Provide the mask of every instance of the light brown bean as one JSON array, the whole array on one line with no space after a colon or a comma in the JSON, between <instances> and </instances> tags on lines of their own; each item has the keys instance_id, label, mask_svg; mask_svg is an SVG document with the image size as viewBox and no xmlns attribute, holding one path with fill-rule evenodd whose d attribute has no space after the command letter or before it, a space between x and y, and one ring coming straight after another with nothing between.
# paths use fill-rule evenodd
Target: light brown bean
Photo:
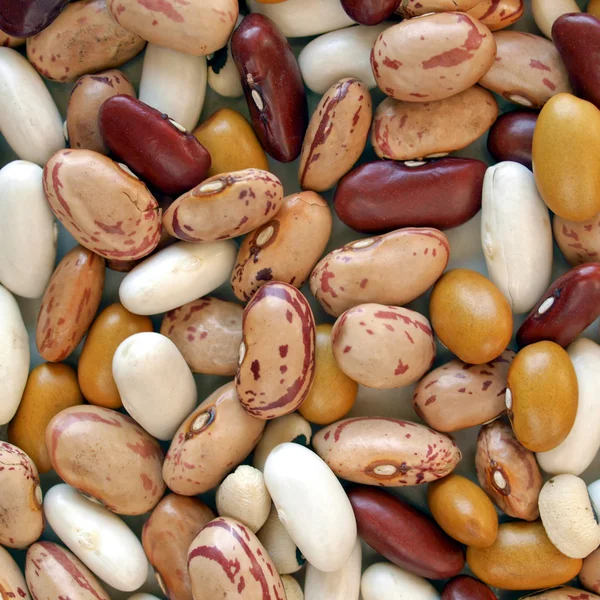
<instances>
[{"instance_id":1,"label":"light brown bean","mask_svg":"<svg viewBox=\"0 0 600 600\"><path fill-rule=\"evenodd\" d=\"M555 214L553 221L553 228L555 240L561 251L569 263L574 266L590 262L598 262L600 258L600 215L594 216L593 218L583 222L576 222L568 221Z\"/></svg>"}]
</instances>

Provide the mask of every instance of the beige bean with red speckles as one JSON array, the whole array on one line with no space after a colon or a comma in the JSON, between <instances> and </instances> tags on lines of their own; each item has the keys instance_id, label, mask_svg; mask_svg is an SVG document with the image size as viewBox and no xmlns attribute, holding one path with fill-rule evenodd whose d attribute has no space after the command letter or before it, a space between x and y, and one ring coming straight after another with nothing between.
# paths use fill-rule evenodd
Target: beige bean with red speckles
<instances>
[{"instance_id":1,"label":"beige bean with red speckles","mask_svg":"<svg viewBox=\"0 0 600 600\"><path fill-rule=\"evenodd\" d=\"M439 101L420 103L398 101L392 98L385 99L378 107L375 113L371 138L373 148L380 158L399 160L411 160L434 156L440 156L465 147L477 139L489 129L498 116L498 106L492 94L478 86L474 86L456 95Z\"/></svg>"},{"instance_id":2,"label":"beige bean with red speckles","mask_svg":"<svg viewBox=\"0 0 600 600\"><path fill-rule=\"evenodd\" d=\"M0 47L4 47L15 48L22 45L26 42L26 38L19 38L12 36L0 31Z\"/></svg>"},{"instance_id":3,"label":"beige bean with red speckles","mask_svg":"<svg viewBox=\"0 0 600 600\"><path fill-rule=\"evenodd\" d=\"M93 320L101 300L105 278L105 260L81 246L76 246L64 256L53 273L41 303L36 330L36 342L39 353L46 361L55 362L63 360L73 352L87 331Z\"/></svg>"},{"instance_id":4,"label":"beige bean with red speckles","mask_svg":"<svg viewBox=\"0 0 600 600\"><path fill-rule=\"evenodd\" d=\"M573 266L591 262L598 262L600 258L600 214L587 221L581 222L576 222L568 221L555 214L553 221L553 229L556 242L567 261Z\"/></svg>"},{"instance_id":5,"label":"beige bean with red speckles","mask_svg":"<svg viewBox=\"0 0 600 600\"><path fill-rule=\"evenodd\" d=\"M332 214L326 201L315 192L303 192L285 197L282 206L275 217L245 237L240 247L231 278L231 285L236 296L241 300L247 302L261 286L273 280L285 282L300 288L308 278L312 269L322 255L329 240L332 228Z\"/></svg>"},{"instance_id":6,"label":"beige bean with red speckles","mask_svg":"<svg viewBox=\"0 0 600 600\"><path fill-rule=\"evenodd\" d=\"M332 331L332 347L334 356L341 370L352 379L364 386L379 389L388 389L406 386L420 379L432 365L436 353L434 336L429 322L423 315L408 309L378 304L362 304L346 311L337 320Z\"/></svg>"},{"instance_id":7,"label":"beige bean with red speckles","mask_svg":"<svg viewBox=\"0 0 600 600\"><path fill-rule=\"evenodd\" d=\"M0 588L7 598L23 600L31 600L25 579L19 567L7 550L0 545Z\"/></svg>"},{"instance_id":8,"label":"beige bean with red speckles","mask_svg":"<svg viewBox=\"0 0 600 600\"><path fill-rule=\"evenodd\" d=\"M146 42L131 30L123 27L110 15L106 0L84 0L68 4L57 18L47 27L37 34L27 39L27 57L36 69L46 78L62 82L73 81L83 74L96 72L120 66L129 61L144 49Z\"/></svg>"},{"instance_id":9,"label":"beige bean with red speckles","mask_svg":"<svg viewBox=\"0 0 600 600\"><path fill-rule=\"evenodd\" d=\"M315 369L315 323L311 308L306 299L294 286L274 281L261 287L245 309L243 319L243 339L240 349L240 361L236 379L236 386L241 403L249 414L261 419L273 419L295 411L307 396L313 381Z\"/></svg>"},{"instance_id":10,"label":"beige bean with red speckles","mask_svg":"<svg viewBox=\"0 0 600 600\"><path fill-rule=\"evenodd\" d=\"M283 200L283 188L279 178L266 171L254 168L218 175L207 179L193 189L179 197L163 214L163 224L169 234L182 240L192 242L202 242L228 239L243 235L259 227L277 214Z\"/></svg>"},{"instance_id":11,"label":"beige bean with red speckles","mask_svg":"<svg viewBox=\"0 0 600 600\"><path fill-rule=\"evenodd\" d=\"M107 259L134 260L148 255L159 243L161 231L161 211L157 202L148 189L140 180L111 159L90 150L63 150L58 152L49 160L44 169L44 191L54 213L67 229L80 244Z\"/></svg>"},{"instance_id":12,"label":"beige bean with red speckles","mask_svg":"<svg viewBox=\"0 0 600 600\"><path fill-rule=\"evenodd\" d=\"M461 452L451 438L420 424L397 419L374 417L359 417L339 421L319 431L313 438L313 445L317 453L340 478L357 483L389 487L417 485L437 480L451 473L462 458Z\"/></svg>"},{"instance_id":13,"label":"beige bean with red speckles","mask_svg":"<svg viewBox=\"0 0 600 600\"><path fill-rule=\"evenodd\" d=\"M163 476L166 483L171 490L179 494L189 496L200 494L214 488L223 480L227 473L244 461L257 444L265 428L265 421L251 416L243 408L236 393L234 381L219 388L194 410L177 431L172 441L163 466Z\"/></svg>"},{"instance_id":14,"label":"beige bean with red speckles","mask_svg":"<svg viewBox=\"0 0 600 600\"><path fill-rule=\"evenodd\" d=\"M280 600L286 597L281 579L270 557L254 533L241 523L232 518L220 517L206 524L191 544L188 555L188 562L194 600L212 600L216 598L238 598L242 600L253 600L259 598L263 600Z\"/></svg>"},{"instance_id":15,"label":"beige bean with red speckles","mask_svg":"<svg viewBox=\"0 0 600 600\"><path fill-rule=\"evenodd\" d=\"M528 107L540 108L555 94L572 92L567 72L555 47L549 40L529 33L513 31L502 31L494 34L497 46L497 53L495 61L490 69L480 80L479 84L512 102Z\"/></svg>"},{"instance_id":16,"label":"beige bean with red speckles","mask_svg":"<svg viewBox=\"0 0 600 600\"><path fill-rule=\"evenodd\" d=\"M418 415L431 427L442 432L451 432L482 424L494 419L506 411L505 398L508 369L515 355L514 351L506 350L500 356L488 363L480 365L469 365L457 359L451 361L430 372L417 384L413 397L413 406Z\"/></svg>"},{"instance_id":17,"label":"beige bean with red speckles","mask_svg":"<svg viewBox=\"0 0 600 600\"><path fill-rule=\"evenodd\" d=\"M165 485L162 479L162 466L164 455L157 441L148 434L129 417L116 411L96 406L81 405L63 410L50 421L46 430L46 442L53 468L63 480L83 493L97 500L108 509L118 514L133 515L145 514L156 505L164 493Z\"/></svg>"},{"instance_id":18,"label":"beige bean with red speckles","mask_svg":"<svg viewBox=\"0 0 600 600\"><path fill-rule=\"evenodd\" d=\"M310 290L327 313L337 317L346 310L359 304L371 302L401 306L416 299L438 280L446 267L450 252L449 242L444 234L436 229L428 228L405 228L383 235L351 242L325 256L315 267L310 278Z\"/></svg>"},{"instance_id":19,"label":"beige bean with red speckles","mask_svg":"<svg viewBox=\"0 0 600 600\"><path fill-rule=\"evenodd\" d=\"M37 540L42 534L44 527L44 519L42 507L42 492L37 469L31 458L17 447L3 441L0 445L0 505L2 509L2 515L0 519L0 543L6 547L15 548L25 548Z\"/></svg>"},{"instance_id":20,"label":"beige bean with red speckles","mask_svg":"<svg viewBox=\"0 0 600 600\"><path fill-rule=\"evenodd\" d=\"M400 4L395 13L406 19L420 16L432 13L451 12L455 11L466 12L475 6L480 0L401 0Z\"/></svg>"},{"instance_id":21,"label":"beige bean with red speckles","mask_svg":"<svg viewBox=\"0 0 600 600\"><path fill-rule=\"evenodd\" d=\"M372 119L372 103L368 88L363 82L353 78L347 78L339 81L326 91L313 114L304 138L299 168L299 180L302 188L317 191L325 191L334 186L344 174L350 170L364 150Z\"/></svg>"},{"instance_id":22,"label":"beige bean with red speckles","mask_svg":"<svg viewBox=\"0 0 600 600\"><path fill-rule=\"evenodd\" d=\"M373 47L371 61L377 84L386 94L399 100L415 102L425 102L443 99L457 94L474 85L492 66L496 52L496 43L489 29L477 20L463 13L447 12L404 21L385 30L378 38Z\"/></svg>"},{"instance_id":23,"label":"beige bean with red speckles","mask_svg":"<svg viewBox=\"0 0 600 600\"><path fill-rule=\"evenodd\" d=\"M110 600L110 597L96 578L84 564L66 548L51 542L43 541L31 545L27 552L25 570L27 585L36 600L53 600L64 598L71 600Z\"/></svg>"},{"instance_id":24,"label":"beige bean with red speckles","mask_svg":"<svg viewBox=\"0 0 600 600\"><path fill-rule=\"evenodd\" d=\"M242 340L242 321L243 307L238 304L221 300L213 297L204 297L168 312L164 317L160 333L173 341L194 373L234 376L237 370L239 347Z\"/></svg>"}]
</instances>

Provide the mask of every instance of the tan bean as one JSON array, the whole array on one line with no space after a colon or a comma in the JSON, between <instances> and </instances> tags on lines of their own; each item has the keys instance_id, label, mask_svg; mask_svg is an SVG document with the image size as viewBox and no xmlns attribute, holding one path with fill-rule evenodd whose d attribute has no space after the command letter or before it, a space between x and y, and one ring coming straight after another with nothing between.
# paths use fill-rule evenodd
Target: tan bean
<instances>
[{"instance_id":1,"label":"tan bean","mask_svg":"<svg viewBox=\"0 0 600 600\"><path fill-rule=\"evenodd\" d=\"M312 269L322 255L329 240L332 228L332 215L327 203L322 197L313 192L302 192L285 197L281 208L275 217L245 237L240 247L232 274L231 283L235 295L242 301L248 302L259 287L272 280L281 281L300 288L308 278Z\"/></svg>"},{"instance_id":2,"label":"tan bean","mask_svg":"<svg viewBox=\"0 0 600 600\"><path fill-rule=\"evenodd\" d=\"M217 175L206 180L174 201L163 215L163 224L170 235L185 241L196 242L228 239L243 235L259 227L277 214L283 200L283 188L278 178L270 173L259 169L248 169Z\"/></svg>"},{"instance_id":3,"label":"tan bean","mask_svg":"<svg viewBox=\"0 0 600 600\"><path fill-rule=\"evenodd\" d=\"M15 561L6 549L0 546L0 589L7 598L23 600L31 600L25 579L18 566Z\"/></svg>"},{"instance_id":4,"label":"tan bean","mask_svg":"<svg viewBox=\"0 0 600 600\"><path fill-rule=\"evenodd\" d=\"M524 0L477 0L472 8L466 11L469 15L478 19L492 31L496 31L508 27L517 21L523 16L525 8Z\"/></svg>"},{"instance_id":5,"label":"tan bean","mask_svg":"<svg viewBox=\"0 0 600 600\"><path fill-rule=\"evenodd\" d=\"M123 27L113 19L108 9L106 0L83 0L79 2L67 4L61 13L49 26L27 40L27 57L36 69L48 79L63 82L76 80L81 75L121 66L141 52L147 42L130 30Z\"/></svg>"},{"instance_id":6,"label":"tan bean","mask_svg":"<svg viewBox=\"0 0 600 600\"><path fill-rule=\"evenodd\" d=\"M338 477L357 483L381 486L410 486L431 482L446 476L453 470L461 459L461 452L451 438L419 424L397 419L374 417L359 417L340 421L322 429L313 438L313 445L316 451Z\"/></svg>"},{"instance_id":7,"label":"tan bean","mask_svg":"<svg viewBox=\"0 0 600 600\"><path fill-rule=\"evenodd\" d=\"M396 13L407 19L431 13L450 12L456 11L467 12L482 0L401 0L400 4L396 10Z\"/></svg>"},{"instance_id":8,"label":"tan bean","mask_svg":"<svg viewBox=\"0 0 600 600\"><path fill-rule=\"evenodd\" d=\"M455 359L431 371L418 383L413 396L413 406L416 412L430 427L443 432L451 432L482 424L496 418L506 410L504 397L507 385L508 369L515 355L513 351L508 350L488 363L480 365L471 365Z\"/></svg>"},{"instance_id":9,"label":"tan bean","mask_svg":"<svg viewBox=\"0 0 600 600\"><path fill-rule=\"evenodd\" d=\"M482 78L479 83L484 87L501 95L511 102L529 107L540 108L554 95L560 93L568 93L572 91L567 72L553 43L546 39L529 33L513 31L502 31L494 34L497 46L497 55L492 67Z\"/></svg>"},{"instance_id":10,"label":"tan bean","mask_svg":"<svg viewBox=\"0 0 600 600\"><path fill-rule=\"evenodd\" d=\"M573 267L584 263L593 262L598 262L600 255L600 216L594 216L593 218L583 222L578 222L568 221L555 214L553 221L553 229L556 242L566 259Z\"/></svg>"},{"instance_id":11,"label":"tan bean","mask_svg":"<svg viewBox=\"0 0 600 600\"><path fill-rule=\"evenodd\" d=\"M46 165L44 171L44 190L53 212L78 242L107 259L133 260L148 255L159 243L161 231L161 211L156 200L142 182L117 163L98 153L87 150L62 150L53 155Z\"/></svg>"},{"instance_id":12,"label":"tan bean","mask_svg":"<svg viewBox=\"0 0 600 600\"><path fill-rule=\"evenodd\" d=\"M97 501L113 512L128 515L139 515L151 510L161 498L165 489L161 471L164 455L157 441L153 438L128 416L103 407L84 405L65 409L53 418L46 431L46 442L53 467L64 481Z\"/></svg>"},{"instance_id":13,"label":"tan bean","mask_svg":"<svg viewBox=\"0 0 600 600\"><path fill-rule=\"evenodd\" d=\"M405 228L383 235L351 242L325 256L313 269L310 279L310 290L327 313L337 317L350 307L369 302L401 306L419 297L440 277L447 265L450 249L446 235L434 228Z\"/></svg>"},{"instance_id":14,"label":"tan bean","mask_svg":"<svg viewBox=\"0 0 600 600\"><path fill-rule=\"evenodd\" d=\"M358 159L364 149L371 124L372 114L371 97L367 86L357 79L349 78L340 80L326 91L313 114L304 138L299 168L299 180L302 188L317 191L325 191L334 186L343 175L347 173Z\"/></svg>"},{"instance_id":15,"label":"tan bean","mask_svg":"<svg viewBox=\"0 0 600 600\"><path fill-rule=\"evenodd\" d=\"M19 38L12 36L0 31L0 47L6 47L15 48L25 44L27 38Z\"/></svg>"},{"instance_id":16,"label":"tan bean","mask_svg":"<svg viewBox=\"0 0 600 600\"><path fill-rule=\"evenodd\" d=\"M516 438L509 424L502 420L497 420L481 428L477 442L475 463L478 479L482 488L501 510L514 518L532 521L539 517L538 498L543 482L534 454L523 447Z\"/></svg>"},{"instance_id":17,"label":"tan bean","mask_svg":"<svg viewBox=\"0 0 600 600\"><path fill-rule=\"evenodd\" d=\"M230 470L240 464L250 453L259 441L265 426L265 421L253 417L244 410L237 395L233 381L218 389L196 408L182 424L176 433L166 456L163 468L163 477L169 488L179 494L190 496L205 492L216 487Z\"/></svg>"},{"instance_id":18,"label":"tan bean","mask_svg":"<svg viewBox=\"0 0 600 600\"><path fill-rule=\"evenodd\" d=\"M196 373L234 376L237 370L239 347L242 340L242 320L243 308L236 303L223 301L213 297L203 297L166 313L163 319L160 333L170 338L175 344L184 357L191 370Z\"/></svg>"},{"instance_id":19,"label":"tan bean","mask_svg":"<svg viewBox=\"0 0 600 600\"><path fill-rule=\"evenodd\" d=\"M582 585L587 589L600 594L600 548L597 549L584 559L582 568L578 576Z\"/></svg>"},{"instance_id":20,"label":"tan bean","mask_svg":"<svg viewBox=\"0 0 600 600\"><path fill-rule=\"evenodd\" d=\"M395 160L410 160L442 155L465 147L477 139L489 129L498 116L498 106L492 94L478 86L474 86L456 95L442 100L421 103L397 101L389 97L379 105L375 113L371 139L374 150L380 158L387 158Z\"/></svg>"},{"instance_id":21,"label":"tan bean","mask_svg":"<svg viewBox=\"0 0 600 600\"><path fill-rule=\"evenodd\" d=\"M432 365L436 353L434 336L429 322L423 315L408 309L378 304L362 304L346 311L337 319L332 332L332 346L335 359L342 371L352 379L365 386L378 389L388 389L406 386L420 379Z\"/></svg>"},{"instance_id":22,"label":"tan bean","mask_svg":"<svg viewBox=\"0 0 600 600\"><path fill-rule=\"evenodd\" d=\"M63 257L51 278L47 289L43 297L37 322L36 341L38 351L45 360L52 362L58 362L70 355L82 339L92 322L101 300L105 277L105 260L81 246L76 246Z\"/></svg>"},{"instance_id":23,"label":"tan bean","mask_svg":"<svg viewBox=\"0 0 600 600\"><path fill-rule=\"evenodd\" d=\"M272 419L295 411L305 399L313 382L315 367L315 323L311 308L303 295L294 287L285 283L273 282L262 286L245 309L243 319L243 339L240 349L240 360L236 380L237 391L243 406L248 413L260 419Z\"/></svg>"},{"instance_id":24,"label":"tan bean","mask_svg":"<svg viewBox=\"0 0 600 600\"><path fill-rule=\"evenodd\" d=\"M529 594L521 598L520 600L600 600L600 596L594 594L590 594L581 589L577 589L570 586L561 587L533 594ZM580 579L581 575L581 571L578 576Z\"/></svg>"}]
</instances>

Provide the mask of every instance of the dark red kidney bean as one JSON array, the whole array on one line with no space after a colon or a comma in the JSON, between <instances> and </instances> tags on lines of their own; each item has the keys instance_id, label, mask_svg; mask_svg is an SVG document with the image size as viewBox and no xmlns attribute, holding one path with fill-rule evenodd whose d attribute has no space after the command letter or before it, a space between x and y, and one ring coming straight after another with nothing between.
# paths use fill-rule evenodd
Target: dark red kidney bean
<instances>
[{"instance_id":1,"label":"dark red kidney bean","mask_svg":"<svg viewBox=\"0 0 600 600\"><path fill-rule=\"evenodd\" d=\"M532 145L533 135L538 116L537 112L523 111L513 111L504 114L497 119L490 129L487 144L488 150L496 161L513 161L522 164L528 168L532 169Z\"/></svg>"},{"instance_id":2,"label":"dark red kidney bean","mask_svg":"<svg viewBox=\"0 0 600 600\"><path fill-rule=\"evenodd\" d=\"M487 585L472 577L465 575L461 575L450 580L444 588L441 596L441 600L497 600L497 597Z\"/></svg>"},{"instance_id":3,"label":"dark red kidney bean","mask_svg":"<svg viewBox=\"0 0 600 600\"><path fill-rule=\"evenodd\" d=\"M372 548L396 565L420 576L432 579L443 579L455 576L463 569L465 561L462 546L443 532L441 528L429 517L400 499L377 488L361 486L351 490L348 494L356 518L359 536Z\"/></svg>"},{"instance_id":4,"label":"dark red kidney bean","mask_svg":"<svg viewBox=\"0 0 600 600\"><path fill-rule=\"evenodd\" d=\"M208 152L192 134L182 129L165 115L132 96L124 95L116 95L105 101L99 110L99 128L105 144L117 158L126 164L139 177L165 194L175 196L179 195L193 188L205 178L211 165L211 158Z\"/></svg>"},{"instance_id":5,"label":"dark red kidney bean","mask_svg":"<svg viewBox=\"0 0 600 600\"><path fill-rule=\"evenodd\" d=\"M600 20L592 15L584 13L570 13L561 16L554 23L552 29L552 38L567 70L576 95L590 101L600 108Z\"/></svg>"},{"instance_id":6,"label":"dark red kidney bean","mask_svg":"<svg viewBox=\"0 0 600 600\"><path fill-rule=\"evenodd\" d=\"M2 0L0 3L0 30L12 36L19 37L29 37L40 32L54 21L66 5L68 4L69 0Z\"/></svg>"},{"instance_id":7,"label":"dark red kidney bean","mask_svg":"<svg viewBox=\"0 0 600 600\"><path fill-rule=\"evenodd\" d=\"M543 340L550 340L565 348L594 321L600 316L600 263L587 263L572 268L556 280L552 284L526 318L517 333L517 342L522 347Z\"/></svg>"},{"instance_id":8,"label":"dark red kidney bean","mask_svg":"<svg viewBox=\"0 0 600 600\"><path fill-rule=\"evenodd\" d=\"M291 162L299 156L308 122L307 100L300 70L294 54L286 38L268 17L255 13L245 17L241 24L235 31L232 38L232 54L240 74L243 88L254 128L260 141L267 153L280 162Z\"/></svg>"},{"instance_id":9,"label":"dark red kidney bean","mask_svg":"<svg viewBox=\"0 0 600 600\"><path fill-rule=\"evenodd\" d=\"M376 25L393 15L395 11L400 4L401 0L341 0L341 5L348 16L358 23L365 25Z\"/></svg>"},{"instance_id":10,"label":"dark red kidney bean","mask_svg":"<svg viewBox=\"0 0 600 600\"><path fill-rule=\"evenodd\" d=\"M488 165L479 160L460 158L445 158L412 168L404 163L391 161L377 161L362 165L345 175L339 183L334 196L334 208L339 218L348 226L360 232L383 233L406 227L433 227L439 229L446 229L457 226L469 220L481 209L483 179Z\"/></svg>"}]
</instances>

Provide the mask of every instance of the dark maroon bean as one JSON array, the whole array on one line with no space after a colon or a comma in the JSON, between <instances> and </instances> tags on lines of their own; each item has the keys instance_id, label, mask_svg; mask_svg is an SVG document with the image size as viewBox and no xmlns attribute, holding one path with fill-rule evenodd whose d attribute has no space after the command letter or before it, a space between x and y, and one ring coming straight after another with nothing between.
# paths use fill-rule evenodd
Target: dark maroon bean
<instances>
[{"instance_id":1,"label":"dark maroon bean","mask_svg":"<svg viewBox=\"0 0 600 600\"><path fill-rule=\"evenodd\" d=\"M241 76L241 80L254 128L261 143L265 149L272 157L281 162L290 162L299 156L308 122L307 100L300 70L293 52L287 40L271 20L259 14L253 13L245 18L232 36L232 54Z\"/></svg>"},{"instance_id":2,"label":"dark maroon bean","mask_svg":"<svg viewBox=\"0 0 600 600\"><path fill-rule=\"evenodd\" d=\"M477 213L481 206L483 179L487 166L480 159L444 158L418 166L408 166L404 163L391 161L378 161L365 164L355 169L342 178L337 187L334 198L334 208L339 218L348 226L358 231L372 233L383 233L406 227L430 227L445 229L457 226L467 221Z\"/></svg>"},{"instance_id":3,"label":"dark maroon bean","mask_svg":"<svg viewBox=\"0 0 600 600\"><path fill-rule=\"evenodd\" d=\"M450 580L443 589L441 600L497 600L497 597L487 585L472 577L465 575L461 575Z\"/></svg>"},{"instance_id":4,"label":"dark maroon bean","mask_svg":"<svg viewBox=\"0 0 600 600\"><path fill-rule=\"evenodd\" d=\"M572 13L563 15L556 20L552 28L552 38L564 63L576 94L600 107L600 20L592 15L584 13Z\"/></svg>"},{"instance_id":5,"label":"dark maroon bean","mask_svg":"<svg viewBox=\"0 0 600 600\"><path fill-rule=\"evenodd\" d=\"M593 322L600 314L600 263L588 263L572 268L552 283L549 288L529 314L517 332L517 342L521 347L543 340L553 341L563 347L567 346Z\"/></svg>"},{"instance_id":6,"label":"dark maroon bean","mask_svg":"<svg viewBox=\"0 0 600 600\"><path fill-rule=\"evenodd\" d=\"M117 158L129 166L139 177L165 194L176 196L193 188L205 178L211 164L211 159L209 153L192 134L182 129L164 114L133 97L126 95L116 95L103 102L99 112L99 127L105 144Z\"/></svg>"},{"instance_id":7,"label":"dark maroon bean","mask_svg":"<svg viewBox=\"0 0 600 600\"><path fill-rule=\"evenodd\" d=\"M402 0L341 0L341 4L345 12L355 21L364 25L376 25L393 15Z\"/></svg>"},{"instance_id":8,"label":"dark maroon bean","mask_svg":"<svg viewBox=\"0 0 600 600\"><path fill-rule=\"evenodd\" d=\"M420 576L432 579L442 579L455 576L462 570L465 560L461 545L443 532L433 520L404 501L388 493L373 487L360 486L351 490L348 495L353 508L357 523L359 536L375 550L396 565Z\"/></svg>"},{"instance_id":9,"label":"dark maroon bean","mask_svg":"<svg viewBox=\"0 0 600 600\"><path fill-rule=\"evenodd\" d=\"M489 133L487 145L489 151L496 161L512 161L520 163L530 169L532 168L532 143L534 130L539 113L527 111L511 111L500 116L492 126Z\"/></svg>"},{"instance_id":10,"label":"dark maroon bean","mask_svg":"<svg viewBox=\"0 0 600 600\"><path fill-rule=\"evenodd\" d=\"M0 30L12 36L19 37L29 37L40 32L54 21L67 4L69 0L2 0L0 3Z\"/></svg>"}]
</instances>

